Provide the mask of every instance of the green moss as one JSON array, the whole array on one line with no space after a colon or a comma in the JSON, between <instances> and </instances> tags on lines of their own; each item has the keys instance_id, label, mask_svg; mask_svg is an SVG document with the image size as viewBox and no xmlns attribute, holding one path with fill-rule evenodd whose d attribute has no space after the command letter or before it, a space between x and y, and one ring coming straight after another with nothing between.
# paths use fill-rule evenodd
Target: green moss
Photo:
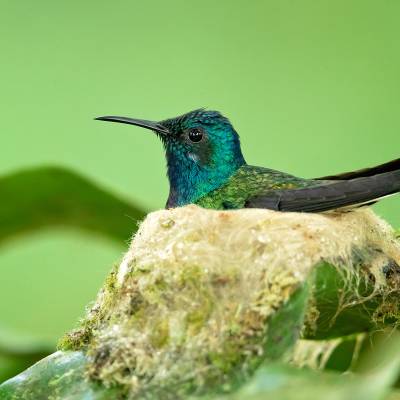
<instances>
[{"instance_id":1,"label":"green moss","mask_svg":"<svg viewBox=\"0 0 400 400\"><path fill-rule=\"evenodd\" d=\"M169 326L167 321L157 321L157 322L153 328L152 332L149 336L149 342L155 349L159 349L163 347L168 343L169 337Z\"/></svg>"},{"instance_id":2,"label":"green moss","mask_svg":"<svg viewBox=\"0 0 400 400\"><path fill-rule=\"evenodd\" d=\"M92 337L92 327L89 325L85 326L80 327L82 328L77 328L66 334L59 340L57 347L60 350L66 351L73 350L77 350L85 348L89 343Z\"/></svg>"},{"instance_id":3,"label":"green moss","mask_svg":"<svg viewBox=\"0 0 400 400\"><path fill-rule=\"evenodd\" d=\"M372 318L375 323L379 326L389 325L398 326L400 323L400 290L398 290L397 293L391 294L385 297L384 301L375 309Z\"/></svg>"},{"instance_id":4,"label":"green moss","mask_svg":"<svg viewBox=\"0 0 400 400\"><path fill-rule=\"evenodd\" d=\"M185 322L187 326L188 335L193 336L199 333L206 323L210 315L213 308L213 302L207 297L205 297L203 302L197 306L199 307L190 312L188 312L185 318Z\"/></svg>"},{"instance_id":5,"label":"green moss","mask_svg":"<svg viewBox=\"0 0 400 400\"><path fill-rule=\"evenodd\" d=\"M245 358L245 356L243 353L243 340L239 334L235 338L231 336L229 341L225 342L218 352L210 352L207 357L210 361L211 365L223 374L233 373L232 372L236 367L240 366Z\"/></svg>"}]
</instances>

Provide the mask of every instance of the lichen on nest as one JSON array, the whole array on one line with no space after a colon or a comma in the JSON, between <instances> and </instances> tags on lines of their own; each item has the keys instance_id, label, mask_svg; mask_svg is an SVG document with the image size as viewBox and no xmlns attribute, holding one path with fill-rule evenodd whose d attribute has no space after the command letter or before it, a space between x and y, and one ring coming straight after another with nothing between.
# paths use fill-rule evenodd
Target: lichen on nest
<instances>
[{"instance_id":1,"label":"lichen on nest","mask_svg":"<svg viewBox=\"0 0 400 400\"><path fill-rule=\"evenodd\" d=\"M122 385L133 395L154 388L177 385L188 390L214 384L227 384L233 370L245 376L265 357L265 339L268 333L268 321L306 281L315 267L324 262L334 265L346 276L358 276L360 272L356 267L361 265L369 270L363 274L368 280L372 277L377 292L386 288L383 266L389 263L400 264L400 247L392 229L369 209L359 209L351 212L318 214L284 213L254 209L231 211L206 210L194 205L151 213L141 225L120 265L112 271L97 299L79 328L64 338L61 348L83 348L91 361L88 376L107 385Z\"/></svg>"}]
</instances>

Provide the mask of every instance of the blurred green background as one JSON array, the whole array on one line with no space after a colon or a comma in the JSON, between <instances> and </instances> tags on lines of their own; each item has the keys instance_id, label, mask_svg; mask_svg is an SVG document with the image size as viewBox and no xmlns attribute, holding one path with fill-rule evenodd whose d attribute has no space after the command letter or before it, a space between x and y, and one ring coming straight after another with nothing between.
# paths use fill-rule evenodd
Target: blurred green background
<instances>
[{"instance_id":1,"label":"blurred green background","mask_svg":"<svg viewBox=\"0 0 400 400\"><path fill-rule=\"evenodd\" d=\"M201 107L216 108L229 117L241 136L244 153L248 162L283 170L305 177L314 177L378 164L400 156L400 23L400 2L396 0L318 0L257 0L150 1L122 0L108 1L0 0L0 86L1 90L0 147L0 173L5 174L19 169L41 165L61 165L80 172L117 194L151 211L164 206L167 195L167 183L162 148L158 140L139 128L93 121L95 115L114 114L149 119L163 119ZM53 345L61 334L72 327L88 302L92 300L114 261L118 261L126 248L127 242L116 243L70 230L57 229L42 231L2 245L0 253L0 342L24 343L30 341ZM375 209L396 227L400 226L399 197L383 200Z\"/></svg>"}]
</instances>

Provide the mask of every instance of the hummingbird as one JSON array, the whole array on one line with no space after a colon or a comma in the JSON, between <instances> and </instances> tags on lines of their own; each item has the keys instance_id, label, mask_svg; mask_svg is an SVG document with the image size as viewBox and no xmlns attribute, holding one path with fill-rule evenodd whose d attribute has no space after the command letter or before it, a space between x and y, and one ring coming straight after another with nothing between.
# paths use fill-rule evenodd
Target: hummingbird
<instances>
[{"instance_id":1,"label":"hummingbird","mask_svg":"<svg viewBox=\"0 0 400 400\"><path fill-rule=\"evenodd\" d=\"M167 164L167 173L170 189L166 209L192 204L196 204L205 208L223 210L247 208L262 208L287 212L323 212L339 209L350 209L357 206L370 205L382 198L400 192L400 158L375 167L329 176L306 179L273 169L247 164L242 154L239 136L229 120L219 112L203 109L198 109L177 117L163 120L159 122L116 116L102 116L94 119L140 126L155 133L161 140L164 146Z\"/></svg>"}]
</instances>

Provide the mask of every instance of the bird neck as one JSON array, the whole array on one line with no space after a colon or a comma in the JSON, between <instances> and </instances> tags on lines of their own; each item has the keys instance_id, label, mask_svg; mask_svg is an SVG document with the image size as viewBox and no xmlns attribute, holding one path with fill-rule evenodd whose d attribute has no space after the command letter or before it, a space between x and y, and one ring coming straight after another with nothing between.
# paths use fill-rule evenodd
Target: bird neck
<instances>
[{"instance_id":1,"label":"bird neck","mask_svg":"<svg viewBox=\"0 0 400 400\"><path fill-rule=\"evenodd\" d=\"M167 204L167 208L175 207L193 203L201 197L226 184L229 179L241 166L246 163L241 153L226 157L222 156L210 165L202 166L195 161L188 158L173 157L167 153L167 163L168 171L167 173L170 185L170 191Z\"/></svg>"}]
</instances>

